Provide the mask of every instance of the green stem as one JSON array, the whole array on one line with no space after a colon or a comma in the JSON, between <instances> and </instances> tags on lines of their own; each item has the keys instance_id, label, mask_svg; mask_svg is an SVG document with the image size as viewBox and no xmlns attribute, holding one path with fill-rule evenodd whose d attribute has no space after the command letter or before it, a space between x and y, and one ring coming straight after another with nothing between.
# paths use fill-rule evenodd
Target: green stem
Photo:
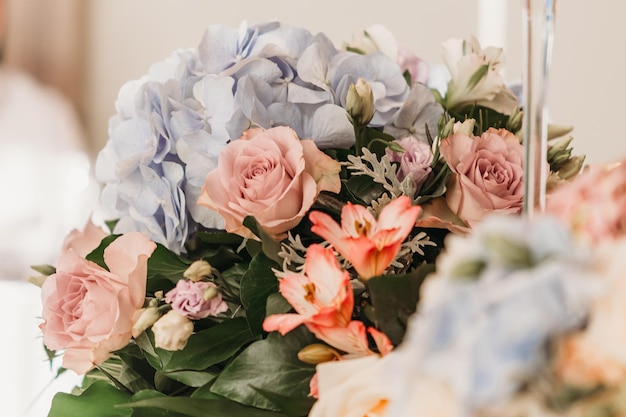
<instances>
[{"instance_id":1,"label":"green stem","mask_svg":"<svg viewBox=\"0 0 626 417\"><path fill-rule=\"evenodd\" d=\"M368 140L366 132L366 127L359 125L354 121L355 145L355 150L356 156L362 156L362 147L368 147Z\"/></svg>"}]
</instances>

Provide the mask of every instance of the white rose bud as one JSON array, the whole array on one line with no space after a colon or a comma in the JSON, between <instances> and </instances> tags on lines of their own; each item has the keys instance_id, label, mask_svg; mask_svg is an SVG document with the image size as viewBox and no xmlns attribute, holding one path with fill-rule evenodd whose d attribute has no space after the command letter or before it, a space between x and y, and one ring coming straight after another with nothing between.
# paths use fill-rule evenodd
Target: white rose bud
<instances>
[{"instance_id":1,"label":"white rose bud","mask_svg":"<svg viewBox=\"0 0 626 417\"><path fill-rule=\"evenodd\" d=\"M453 130L453 131L456 135L456 133L464 134L468 136L472 136L473 134L475 124L475 120L473 119L466 119L466 120L462 122L463 123L459 122L454 123Z\"/></svg>"},{"instance_id":2,"label":"white rose bud","mask_svg":"<svg viewBox=\"0 0 626 417\"><path fill-rule=\"evenodd\" d=\"M207 261L203 260L196 260L184 271L183 276L191 281L196 282L201 280L205 277L212 275L213 268Z\"/></svg>"},{"instance_id":3,"label":"white rose bud","mask_svg":"<svg viewBox=\"0 0 626 417\"><path fill-rule=\"evenodd\" d=\"M137 337L154 324L162 316L158 308L154 307L148 307L140 310L140 314L138 318L135 322L132 328L132 335L135 339Z\"/></svg>"},{"instance_id":4,"label":"white rose bud","mask_svg":"<svg viewBox=\"0 0 626 417\"><path fill-rule=\"evenodd\" d=\"M205 291L203 295L203 299L206 301L209 301L215 298L219 295L219 292L216 287L212 286L209 286Z\"/></svg>"},{"instance_id":5,"label":"white rose bud","mask_svg":"<svg viewBox=\"0 0 626 417\"><path fill-rule=\"evenodd\" d=\"M353 122L363 126L367 125L373 117L375 110L373 93L370 85L363 78L359 78L356 84L351 84L348 91L346 99L346 109Z\"/></svg>"},{"instance_id":6,"label":"white rose bud","mask_svg":"<svg viewBox=\"0 0 626 417\"><path fill-rule=\"evenodd\" d=\"M186 345L189 338L193 332L194 327L192 321L174 310L171 310L162 317L151 327L154 334L155 343L155 347L171 351L182 350Z\"/></svg>"}]
</instances>

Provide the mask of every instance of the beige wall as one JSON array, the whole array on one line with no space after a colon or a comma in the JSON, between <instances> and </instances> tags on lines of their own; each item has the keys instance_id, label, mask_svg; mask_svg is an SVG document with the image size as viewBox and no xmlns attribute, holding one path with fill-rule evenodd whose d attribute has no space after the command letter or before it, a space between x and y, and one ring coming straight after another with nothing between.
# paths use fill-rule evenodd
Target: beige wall
<instances>
[{"instance_id":1,"label":"beige wall","mask_svg":"<svg viewBox=\"0 0 626 417\"><path fill-rule=\"evenodd\" d=\"M245 18L252 23L276 19L317 32L324 31L338 46L355 32L375 23L381 23L392 29L400 44L410 47L423 58L440 63L439 49L441 42L449 38L477 34L478 6L490 0L437 0L408 2L404 0L316 0L311 2L278 0L212 1L206 0L88 0L87 68L84 102L87 106L86 122L90 138L98 150L106 139L107 118L114 112L114 102L118 89L125 81L141 76L153 62L163 59L175 48L197 46L205 26L220 23L235 27ZM626 49L622 46L626 36L626 25L621 21L626 12L626 3L612 0L569 0L559 2L554 55L549 96L551 118L555 123L575 125L575 144L578 151L587 154L589 162L604 162L626 155L626 136L616 124L622 120L621 98L626 92L626 85L620 81L626 61ZM507 63L506 77L512 81L521 75L521 25L520 0L491 0L492 2L509 2L505 24Z\"/></svg>"}]
</instances>

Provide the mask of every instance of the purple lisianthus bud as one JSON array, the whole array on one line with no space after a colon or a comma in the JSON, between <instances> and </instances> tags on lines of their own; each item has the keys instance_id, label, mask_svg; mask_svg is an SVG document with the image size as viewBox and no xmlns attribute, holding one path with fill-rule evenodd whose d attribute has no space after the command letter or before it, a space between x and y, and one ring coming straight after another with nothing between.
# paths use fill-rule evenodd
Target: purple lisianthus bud
<instances>
[{"instance_id":1,"label":"purple lisianthus bud","mask_svg":"<svg viewBox=\"0 0 626 417\"><path fill-rule=\"evenodd\" d=\"M192 320L196 320L205 318L209 316L215 316L228 310L227 304L223 301L221 293L218 292L213 298L206 300L204 295L208 288L213 287L217 287L213 283L202 281L195 282L184 280L179 280L175 288L169 291L165 296L166 302L170 303L173 309Z\"/></svg>"},{"instance_id":2,"label":"purple lisianthus bud","mask_svg":"<svg viewBox=\"0 0 626 417\"><path fill-rule=\"evenodd\" d=\"M387 149L386 152L392 162L399 162L398 178L402 180L412 173L412 179L417 192L427 179L432 170L431 166L433 159L432 150L428 144L411 136L406 137L395 141L405 150L400 152Z\"/></svg>"}]
</instances>

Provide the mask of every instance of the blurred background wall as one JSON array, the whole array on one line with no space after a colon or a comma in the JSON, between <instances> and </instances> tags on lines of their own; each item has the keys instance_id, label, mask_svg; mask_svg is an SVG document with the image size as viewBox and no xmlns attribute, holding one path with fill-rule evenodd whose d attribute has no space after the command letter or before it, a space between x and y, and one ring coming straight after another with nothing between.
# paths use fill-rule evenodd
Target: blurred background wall
<instances>
[{"instance_id":1,"label":"blurred background wall","mask_svg":"<svg viewBox=\"0 0 626 417\"><path fill-rule=\"evenodd\" d=\"M236 27L243 19L253 23L274 19L309 28L313 32L324 31L338 45L351 38L352 34L374 23L381 23L392 29L399 42L430 62L441 63L439 44L451 37L477 35L484 45L501 43L507 55L506 77L511 81L519 80L521 72L521 0L448 0L405 2L401 0L317 0L312 7L298 5L292 1L282 0L216 2L208 0L10 0L10 37L5 53L5 61L28 71L45 83L58 87L73 102L85 130L85 139L92 155L102 147L107 137L107 120L113 114L115 97L122 84L145 73L151 64L166 57L176 48L197 46L206 25L218 23ZM555 44L549 90L550 115L554 123L574 125L576 149L588 155L588 162L604 162L626 153L626 140L617 139L613 123L621 117L620 101L626 90L626 85L620 81L626 55L622 42L626 35L621 17L626 13L626 2L569 0L558 3Z\"/></svg>"},{"instance_id":2,"label":"blurred background wall","mask_svg":"<svg viewBox=\"0 0 626 417\"><path fill-rule=\"evenodd\" d=\"M504 39L507 57L506 76L511 81L519 80L521 72L521 0L444 0L407 2L403 0L317 0L311 4L282 0L216 2L205 0L88 0L86 15L85 79L83 100L85 120L90 141L98 148L106 141L106 120L114 111L113 103L119 88L125 81L138 77L147 71L150 64L167 56L176 48L197 46L206 25L220 23L236 27L245 18L251 23L274 19L309 28L313 32L324 31L338 45L351 37L353 33L375 23L382 23L392 30L400 44L412 48L418 55L432 62L441 63L439 45L449 38L474 34L484 39ZM553 62L549 88L550 117L554 123L573 125L576 151L587 154L589 163L604 162L626 155L626 137L614 126L622 117L621 99L626 94L626 84L621 81L626 61L626 49L622 46L626 35L623 17L626 13L626 3L612 0L569 0L558 2Z\"/></svg>"}]
</instances>

